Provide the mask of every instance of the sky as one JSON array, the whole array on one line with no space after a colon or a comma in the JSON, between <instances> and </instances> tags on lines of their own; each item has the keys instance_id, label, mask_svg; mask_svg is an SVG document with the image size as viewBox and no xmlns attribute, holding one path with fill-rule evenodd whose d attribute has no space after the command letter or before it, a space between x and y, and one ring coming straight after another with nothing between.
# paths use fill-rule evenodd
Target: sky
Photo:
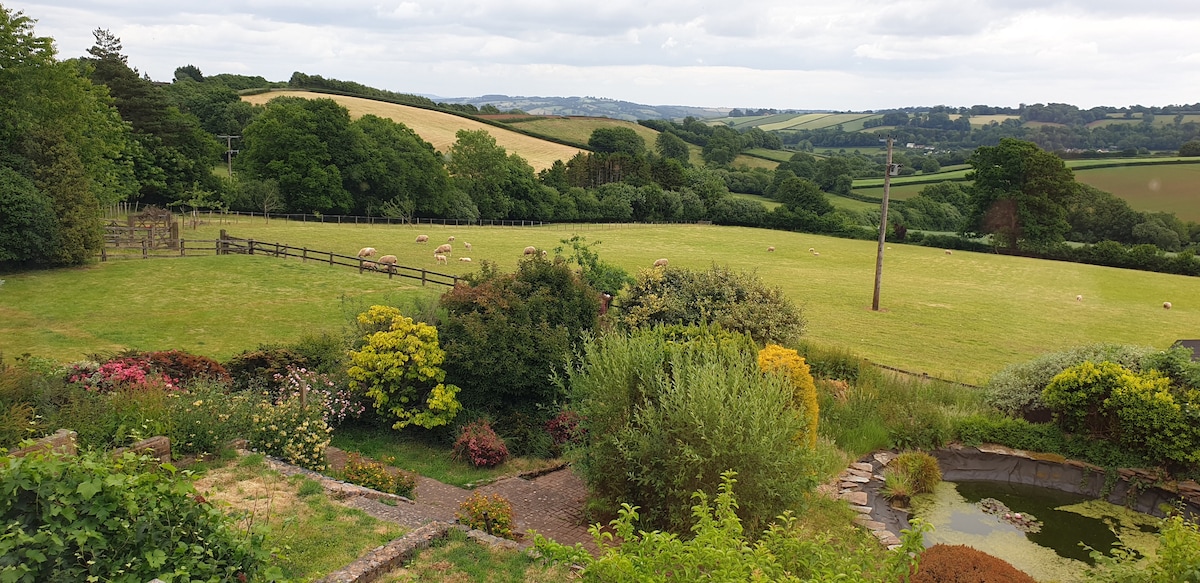
<instances>
[{"instance_id":1,"label":"sky","mask_svg":"<svg viewBox=\"0 0 1200 583\"><path fill-rule=\"evenodd\" d=\"M81 57L94 42L92 30L105 28L121 39L129 64L156 80L170 81L177 66L196 65L204 74L237 73L286 82L294 71L357 82L386 90L444 97L470 97L491 94L519 96L593 96L655 105L864 111L909 106L1068 103L1083 107L1199 103L1200 95L1200 3L1195 0L820 0L590 0L326 0L322 2L273 0L64 0L47 2L0 0L0 5L36 19L35 34L54 37L60 58Z\"/></svg>"}]
</instances>

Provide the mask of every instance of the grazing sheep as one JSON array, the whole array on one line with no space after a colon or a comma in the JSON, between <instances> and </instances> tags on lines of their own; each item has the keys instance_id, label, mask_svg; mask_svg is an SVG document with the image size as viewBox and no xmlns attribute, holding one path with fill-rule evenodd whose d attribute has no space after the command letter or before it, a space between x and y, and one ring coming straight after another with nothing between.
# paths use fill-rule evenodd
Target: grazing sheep
<instances>
[{"instance_id":1,"label":"grazing sheep","mask_svg":"<svg viewBox=\"0 0 1200 583\"><path fill-rule=\"evenodd\" d=\"M361 259L375 255L377 252L375 248L371 247L365 247L360 249L357 255L357 257Z\"/></svg>"},{"instance_id":2,"label":"grazing sheep","mask_svg":"<svg viewBox=\"0 0 1200 583\"><path fill-rule=\"evenodd\" d=\"M1164 302L1163 304L1163 308L1168 310L1172 308L1172 306L1171 302Z\"/></svg>"},{"instance_id":3,"label":"grazing sheep","mask_svg":"<svg viewBox=\"0 0 1200 583\"><path fill-rule=\"evenodd\" d=\"M811 254L818 257L820 256L820 253L815 251Z\"/></svg>"},{"instance_id":4,"label":"grazing sheep","mask_svg":"<svg viewBox=\"0 0 1200 583\"><path fill-rule=\"evenodd\" d=\"M439 254L434 254L434 257L437 263L439 263L443 264L447 263L447 258L445 255Z\"/></svg>"},{"instance_id":5,"label":"grazing sheep","mask_svg":"<svg viewBox=\"0 0 1200 583\"><path fill-rule=\"evenodd\" d=\"M387 266L389 272L393 270L398 261L396 255L386 255L379 258L378 264Z\"/></svg>"},{"instance_id":6,"label":"grazing sheep","mask_svg":"<svg viewBox=\"0 0 1200 583\"><path fill-rule=\"evenodd\" d=\"M816 253L815 248L810 247L808 250L808 252L812 253Z\"/></svg>"},{"instance_id":7,"label":"grazing sheep","mask_svg":"<svg viewBox=\"0 0 1200 583\"><path fill-rule=\"evenodd\" d=\"M464 245L467 250L471 250L472 248L472 247L471 243L467 242L465 242Z\"/></svg>"},{"instance_id":8,"label":"grazing sheep","mask_svg":"<svg viewBox=\"0 0 1200 583\"><path fill-rule=\"evenodd\" d=\"M452 247L448 242L447 244L443 244L436 248L434 252L436 254L447 254L447 255L451 254Z\"/></svg>"},{"instance_id":9,"label":"grazing sheep","mask_svg":"<svg viewBox=\"0 0 1200 583\"><path fill-rule=\"evenodd\" d=\"M528 246L523 250L523 255L532 255L536 254L538 250L533 246Z\"/></svg>"},{"instance_id":10,"label":"grazing sheep","mask_svg":"<svg viewBox=\"0 0 1200 583\"><path fill-rule=\"evenodd\" d=\"M664 267L668 266L668 259L664 258L659 258L661 259L656 260L653 265L655 267Z\"/></svg>"},{"instance_id":11,"label":"grazing sheep","mask_svg":"<svg viewBox=\"0 0 1200 583\"><path fill-rule=\"evenodd\" d=\"M767 249L768 252L773 252L775 251L775 247L773 246L769 246Z\"/></svg>"},{"instance_id":12,"label":"grazing sheep","mask_svg":"<svg viewBox=\"0 0 1200 583\"><path fill-rule=\"evenodd\" d=\"M429 239L429 235L418 235L416 238L416 243L427 243Z\"/></svg>"},{"instance_id":13,"label":"grazing sheep","mask_svg":"<svg viewBox=\"0 0 1200 583\"><path fill-rule=\"evenodd\" d=\"M1083 300L1083 296L1081 295L1077 295L1076 298L1077 302L1082 302Z\"/></svg>"},{"instance_id":14,"label":"grazing sheep","mask_svg":"<svg viewBox=\"0 0 1200 583\"><path fill-rule=\"evenodd\" d=\"M452 236L448 237L448 242L452 242L455 240L455 236Z\"/></svg>"},{"instance_id":15,"label":"grazing sheep","mask_svg":"<svg viewBox=\"0 0 1200 583\"><path fill-rule=\"evenodd\" d=\"M946 251L945 249L945 254L947 255L951 255L953 254L952 250L947 249Z\"/></svg>"},{"instance_id":16,"label":"grazing sheep","mask_svg":"<svg viewBox=\"0 0 1200 583\"><path fill-rule=\"evenodd\" d=\"M472 259L469 257L460 257L459 260L461 262L472 262Z\"/></svg>"},{"instance_id":17,"label":"grazing sheep","mask_svg":"<svg viewBox=\"0 0 1200 583\"><path fill-rule=\"evenodd\" d=\"M547 256L547 252L546 250L542 250L540 253L541 258L542 257L546 257Z\"/></svg>"}]
</instances>

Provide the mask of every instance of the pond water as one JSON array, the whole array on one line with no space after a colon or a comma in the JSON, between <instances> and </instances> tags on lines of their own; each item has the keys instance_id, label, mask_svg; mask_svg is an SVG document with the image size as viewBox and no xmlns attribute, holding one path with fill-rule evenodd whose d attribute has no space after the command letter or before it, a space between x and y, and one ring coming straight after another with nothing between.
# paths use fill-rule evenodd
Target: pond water
<instances>
[{"instance_id":1,"label":"pond water","mask_svg":"<svg viewBox=\"0 0 1200 583\"><path fill-rule=\"evenodd\" d=\"M958 482L942 482L932 494L917 496L912 501L913 515L933 524L934 530L926 534L925 544L965 544L1003 559L1040 581L1082 581L1085 568L1093 562L1083 545L1108 554L1116 544L1140 552L1154 548L1157 519L1107 502L1048 488L994 481L962 481Z\"/></svg>"}]
</instances>

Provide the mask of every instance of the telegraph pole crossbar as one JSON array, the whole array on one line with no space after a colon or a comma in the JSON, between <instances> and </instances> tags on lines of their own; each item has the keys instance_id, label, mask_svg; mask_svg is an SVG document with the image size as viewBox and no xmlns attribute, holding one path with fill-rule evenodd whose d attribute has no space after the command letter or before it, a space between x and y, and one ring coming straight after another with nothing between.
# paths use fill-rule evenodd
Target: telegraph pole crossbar
<instances>
[{"instance_id":1,"label":"telegraph pole crossbar","mask_svg":"<svg viewBox=\"0 0 1200 583\"><path fill-rule=\"evenodd\" d=\"M227 140L227 152L226 150L227 164L229 177L232 178L232 156L239 151L232 149L232 139L240 139L241 135L219 135L216 137Z\"/></svg>"}]
</instances>

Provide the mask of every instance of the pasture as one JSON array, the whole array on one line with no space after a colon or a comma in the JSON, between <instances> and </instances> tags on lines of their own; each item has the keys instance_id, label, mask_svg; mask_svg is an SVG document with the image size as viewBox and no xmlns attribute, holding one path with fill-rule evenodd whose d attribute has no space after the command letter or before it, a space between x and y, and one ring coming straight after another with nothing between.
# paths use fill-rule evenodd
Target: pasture
<instances>
[{"instance_id":1,"label":"pasture","mask_svg":"<svg viewBox=\"0 0 1200 583\"><path fill-rule=\"evenodd\" d=\"M1200 164L1158 164L1151 165L1087 169L1075 171L1076 180L1111 193L1127 201L1136 211L1173 212L1180 220L1200 222Z\"/></svg>"},{"instance_id":2,"label":"pasture","mask_svg":"<svg viewBox=\"0 0 1200 583\"><path fill-rule=\"evenodd\" d=\"M556 160L569 160L581 149L540 139L489 125L463 117L415 107L356 97L300 91L273 91L266 93L241 97L245 101L255 104L263 104L274 98L282 96L293 96L313 99L324 98L332 99L348 109L353 119L370 114L405 124L441 152L446 152L455 141L457 130L485 130L495 138L498 144L510 152L520 154L536 171L548 168Z\"/></svg>"},{"instance_id":3,"label":"pasture","mask_svg":"<svg viewBox=\"0 0 1200 583\"><path fill-rule=\"evenodd\" d=\"M622 127L631 129L644 139L648 148L653 149L659 132L652 129L633 122L608 118L590 117L575 117L565 118L564 117L533 119L528 121L508 122L513 126L532 133L581 144L587 144L594 130L602 128Z\"/></svg>"},{"instance_id":4,"label":"pasture","mask_svg":"<svg viewBox=\"0 0 1200 583\"><path fill-rule=\"evenodd\" d=\"M401 264L460 274L476 270L481 260L493 260L502 270L513 270L527 244L550 250L575 232L598 242L601 258L632 271L650 266L656 258L669 257L671 265L702 269L716 263L756 272L768 283L781 288L805 311L809 340L851 350L880 363L957 380L980 382L1004 366L1049 351L1094 342L1120 342L1165 347L1178 338L1194 338L1200 324L1200 279L1069 263L965 252L947 255L941 249L892 244L886 254L880 312L870 311L876 243L770 230L699 225L552 225L540 227L358 226L243 219L239 222L204 225L184 233L187 238L210 239L223 227L236 236L281 242L352 255L366 244L399 257ZM320 264L265 257L206 257L116 261L85 268L9 275L0 290L0 349L5 355L36 354L71 360L99 350L178 348L220 357L267 342L292 341L304 332L339 331L362 306L377 302L412 302L432 299L445 288L416 288L405 281ZM457 236L449 265L435 265L431 246L413 243L418 233L428 234L433 244ZM472 264L456 260L469 252ZM1170 311L1161 308L1164 300L1175 304Z\"/></svg>"}]
</instances>

